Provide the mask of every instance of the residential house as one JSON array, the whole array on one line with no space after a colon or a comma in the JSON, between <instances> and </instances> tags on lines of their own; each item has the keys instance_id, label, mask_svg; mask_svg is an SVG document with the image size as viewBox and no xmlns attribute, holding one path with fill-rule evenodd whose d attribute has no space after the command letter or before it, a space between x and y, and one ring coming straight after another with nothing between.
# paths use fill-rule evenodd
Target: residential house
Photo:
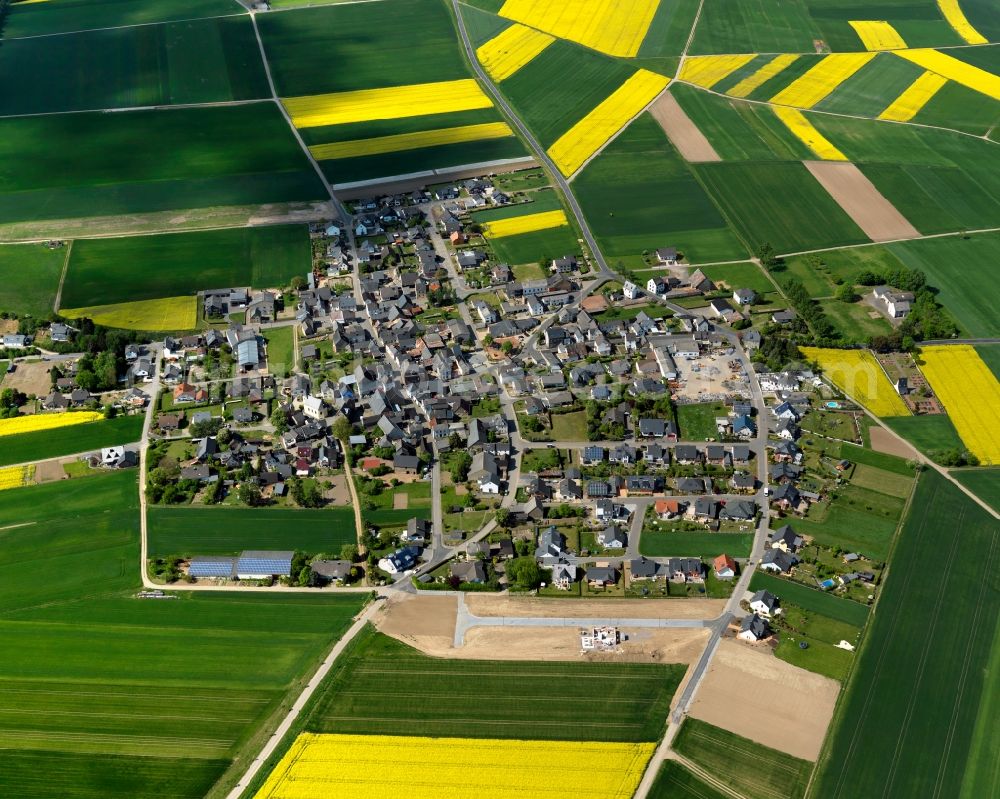
<instances>
[{"instance_id":1,"label":"residential house","mask_svg":"<svg viewBox=\"0 0 1000 799\"><path fill-rule=\"evenodd\" d=\"M726 580L733 579L736 575L736 564L735 559L724 553L714 559L713 564L713 568L715 575L718 579L722 579Z\"/></svg>"},{"instance_id":2,"label":"residential house","mask_svg":"<svg viewBox=\"0 0 1000 799\"><path fill-rule=\"evenodd\" d=\"M768 618L781 613L778 598L769 591L765 589L761 589L754 593L749 603L750 609L755 613Z\"/></svg>"},{"instance_id":3,"label":"residential house","mask_svg":"<svg viewBox=\"0 0 1000 799\"><path fill-rule=\"evenodd\" d=\"M767 639L771 634L770 628L766 620L755 613L744 618L741 624L740 630L737 636L740 640L751 642L757 642Z\"/></svg>"}]
</instances>

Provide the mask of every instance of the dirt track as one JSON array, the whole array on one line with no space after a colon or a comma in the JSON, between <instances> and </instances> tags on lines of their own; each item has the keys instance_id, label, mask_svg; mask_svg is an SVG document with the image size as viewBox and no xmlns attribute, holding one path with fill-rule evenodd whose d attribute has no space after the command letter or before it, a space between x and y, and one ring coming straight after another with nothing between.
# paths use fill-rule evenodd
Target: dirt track
<instances>
[{"instance_id":1,"label":"dirt track","mask_svg":"<svg viewBox=\"0 0 1000 799\"><path fill-rule=\"evenodd\" d=\"M854 163L827 161L805 161L805 166L840 206L873 242L920 237L920 233L878 190Z\"/></svg>"},{"instance_id":2,"label":"dirt track","mask_svg":"<svg viewBox=\"0 0 1000 799\"><path fill-rule=\"evenodd\" d=\"M814 760L818 757L834 708L840 687L836 681L793 666L775 657L768 648L753 648L731 638L720 641L718 650L689 710L690 715L750 739L800 758Z\"/></svg>"},{"instance_id":3,"label":"dirt track","mask_svg":"<svg viewBox=\"0 0 1000 799\"><path fill-rule=\"evenodd\" d=\"M549 599L530 597L494 596L483 594L468 594L466 600L467 608L474 616L495 617L505 616L586 618L609 617L699 619L715 618L722 613L726 604L725 600L699 599L676 599L646 600L636 599L580 600L555 598Z\"/></svg>"},{"instance_id":4,"label":"dirt track","mask_svg":"<svg viewBox=\"0 0 1000 799\"><path fill-rule=\"evenodd\" d=\"M664 132L685 159L690 162L717 162L722 160L704 135L687 115L671 93L665 92L650 108L650 112L660 125Z\"/></svg>"}]
</instances>

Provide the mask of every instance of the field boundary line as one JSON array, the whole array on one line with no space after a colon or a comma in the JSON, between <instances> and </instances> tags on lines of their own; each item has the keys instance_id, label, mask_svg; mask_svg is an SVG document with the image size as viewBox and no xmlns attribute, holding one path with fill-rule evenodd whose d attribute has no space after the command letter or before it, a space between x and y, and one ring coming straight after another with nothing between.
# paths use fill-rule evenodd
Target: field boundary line
<instances>
[{"instance_id":1,"label":"field boundary line","mask_svg":"<svg viewBox=\"0 0 1000 799\"><path fill-rule=\"evenodd\" d=\"M61 272L56 294L53 305L53 311L58 313L61 304L61 300L65 279L68 272L69 264L74 241L70 239Z\"/></svg>"},{"instance_id":2,"label":"field boundary line","mask_svg":"<svg viewBox=\"0 0 1000 799\"><path fill-rule=\"evenodd\" d=\"M720 791L736 799L746 799L745 796L721 781L700 766L681 754L671 750L665 760L674 760L698 777Z\"/></svg>"}]
</instances>

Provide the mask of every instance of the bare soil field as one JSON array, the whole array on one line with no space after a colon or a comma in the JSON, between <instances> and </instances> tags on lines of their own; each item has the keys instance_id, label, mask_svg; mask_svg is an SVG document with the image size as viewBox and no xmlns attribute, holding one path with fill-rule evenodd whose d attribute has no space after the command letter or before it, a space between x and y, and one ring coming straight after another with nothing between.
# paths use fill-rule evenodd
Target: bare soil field
<instances>
[{"instance_id":1,"label":"bare soil field","mask_svg":"<svg viewBox=\"0 0 1000 799\"><path fill-rule=\"evenodd\" d=\"M15 388L27 395L33 395L42 398L48 395L51 386L50 369L52 364L42 361L32 363L18 362L15 373L6 375L3 387Z\"/></svg>"},{"instance_id":2,"label":"bare soil field","mask_svg":"<svg viewBox=\"0 0 1000 799\"><path fill-rule=\"evenodd\" d=\"M393 510L404 510L408 509L409 503L409 495L404 492L396 492L393 497Z\"/></svg>"},{"instance_id":3,"label":"bare soil field","mask_svg":"<svg viewBox=\"0 0 1000 799\"><path fill-rule=\"evenodd\" d=\"M468 594L465 599L468 610L473 616L489 617L512 616L554 618L654 618L699 619L715 618L723 612L727 600L699 599L664 599L660 600L624 599L593 600L553 599L475 594Z\"/></svg>"},{"instance_id":4,"label":"bare soil field","mask_svg":"<svg viewBox=\"0 0 1000 799\"><path fill-rule=\"evenodd\" d=\"M824 161L804 161L804 165L848 215L874 242L919 237L920 233L877 189L867 177L852 163Z\"/></svg>"},{"instance_id":5,"label":"bare soil field","mask_svg":"<svg viewBox=\"0 0 1000 799\"><path fill-rule=\"evenodd\" d=\"M457 596L445 596L421 595L404 597L395 596L385 602L374 620L376 627L382 632L423 651L433 654L450 650L453 644L457 613Z\"/></svg>"},{"instance_id":6,"label":"bare soil field","mask_svg":"<svg viewBox=\"0 0 1000 799\"><path fill-rule=\"evenodd\" d=\"M814 761L818 757L834 708L840 688L836 681L793 666L775 657L769 648L752 648L732 639L723 639L690 707L690 715L765 745L798 757Z\"/></svg>"},{"instance_id":7,"label":"bare soil field","mask_svg":"<svg viewBox=\"0 0 1000 799\"><path fill-rule=\"evenodd\" d=\"M331 488L326 491L324 496L336 505L347 505L351 504L351 494L344 475L340 474L326 479L331 483Z\"/></svg>"},{"instance_id":8,"label":"bare soil field","mask_svg":"<svg viewBox=\"0 0 1000 799\"><path fill-rule=\"evenodd\" d=\"M904 458L917 458L918 452L906 442L895 435L890 431L878 426L872 426L869 431L872 450Z\"/></svg>"},{"instance_id":9,"label":"bare soil field","mask_svg":"<svg viewBox=\"0 0 1000 799\"><path fill-rule=\"evenodd\" d=\"M716 162L722 160L705 136L687 115L672 94L668 92L662 94L650 108L650 112L659 124L667 136L685 159L690 162Z\"/></svg>"},{"instance_id":10,"label":"bare soil field","mask_svg":"<svg viewBox=\"0 0 1000 799\"><path fill-rule=\"evenodd\" d=\"M57 459L38 462L35 468L35 483L41 483L50 482L63 479L67 476L62 464L66 461Z\"/></svg>"}]
</instances>

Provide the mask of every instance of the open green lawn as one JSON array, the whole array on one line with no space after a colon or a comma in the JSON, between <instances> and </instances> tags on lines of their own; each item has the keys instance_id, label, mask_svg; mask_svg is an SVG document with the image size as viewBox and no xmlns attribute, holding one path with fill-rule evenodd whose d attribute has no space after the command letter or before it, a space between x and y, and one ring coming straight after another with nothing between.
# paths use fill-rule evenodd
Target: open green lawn
<instances>
[{"instance_id":1,"label":"open green lawn","mask_svg":"<svg viewBox=\"0 0 1000 799\"><path fill-rule=\"evenodd\" d=\"M107 215L220 206L312 200L324 197L323 188L277 108L271 102L239 106L192 108L110 114L90 113L0 119L0 218L7 222Z\"/></svg>"},{"instance_id":2,"label":"open green lawn","mask_svg":"<svg viewBox=\"0 0 1000 799\"><path fill-rule=\"evenodd\" d=\"M883 314L866 303L859 301L852 303L846 303L836 299L827 299L819 302L821 308L840 333L843 339L848 342L863 343L870 337L890 334L894 328Z\"/></svg>"},{"instance_id":3,"label":"open green lawn","mask_svg":"<svg viewBox=\"0 0 1000 799\"><path fill-rule=\"evenodd\" d=\"M665 760L648 795L652 799L729 799L729 795L718 790L702 780L675 760Z\"/></svg>"},{"instance_id":4,"label":"open green lawn","mask_svg":"<svg viewBox=\"0 0 1000 799\"><path fill-rule=\"evenodd\" d=\"M6 41L0 52L0 72L21 75L18 81L9 83L0 99L0 115L91 110L128 107L257 99L271 96L250 18L241 16L109 29L57 36Z\"/></svg>"},{"instance_id":5,"label":"open green lawn","mask_svg":"<svg viewBox=\"0 0 1000 799\"><path fill-rule=\"evenodd\" d=\"M587 441L587 418L585 410L568 413L551 415L552 425L552 438L558 441Z\"/></svg>"},{"instance_id":6,"label":"open green lawn","mask_svg":"<svg viewBox=\"0 0 1000 799\"><path fill-rule=\"evenodd\" d=\"M765 273L755 264L749 262L723 265L709 266L702 268L703 273L718 285L723 285L732 290L743 288L749 288L756 292L759 298L768 301L777 298L777 289Z\"/></svg>"},{"instance_id":7,"label":"open green lawn","mask_svg":"<svg viewBox=\"0 0 1000 799\"><path fill-rule=\"evenodd\" d=\"M713 558L723 553L728 554L733 557L744 558L750 556L754 533L690 532L683 531L659 532L643 531L640 540L640 552L644 555L653 557L693 556L705 558Z\"/></svg>"},{"instance_id":8,"label":"open green lawn","mask_svg":"<svg viewBox=\"0 0 1000 799\"><path fill-rule=\"evenodd\" d=\"M808 249L866 242L868 238L812 176L801 163L702 163L692 167L705 188L722 210L726 218L747 244L754 248L764 242L770 243L778 252L794 252Z\"/></svg>"},{"instance_id":9,"label":"open green lawn","mask_svg":"<svg viewBox=\"0 0 1000 799\"><path fill-rule=\"evenodd\" d=\"M338 553L344 544L353 544L357 541L353 507L335 507L320 509L302 509L223 507L150 507L148 515L149 525L149 548L151 555L222 555L237 554L243 550L298 550L310 553Z\"/></svg>"},{"instance_id":10,"label":"open green lawn","mask_svg":"<svg viewBox=\"0 0 1000 799\"><path fill-rule=\"evenodd\" d=\"M363 520L366 525L373 525L380 528L403 528L411 518L431 519L431 482L421 480L394 487L386 487L380 494L372 496L364 493L360 487ZM407 509L394 509L394 497L397 493L407 495ZM369 507L370 503L375 507Z\"/></svg>"},{"instance_id":11,"label":"open green lawn","mask_svg":"<svg viewBox=\"0 0 1000 799\"><path fill-rule=\"evenodd\" d=\"M573 227L568 225L543 230L491 239L489 241L498 261L509 264L518 265L537 263L543 265L546 269L552 260L568 255L579 255L581 251L576 232Z\"/></svg>"},{"instance_id":12,"label":"open green lawn","mask_svg":"<svg viewBox=\"0 0 1000 799\"><path fill-rule=\"evenodd\" d=\"M62 296L62 306L69 308L195 294L198 290L242 286L261 288L286 286L294 275L304 276L311 269L311 251L308 230L303 224L103 239L81 240L74 242Z\"/></svg>"},{"instance_id":13,"label":"open green lawn","mask_svg":"<svg viewBox=\"0 0 1000 799\"><path fill-rule=\"evenodd\" d=\"M354 640L321 686L305 727L311 731L322 732L516 738L621 741L655 741L662 732L671 698L687 667L677 665L563 662L474 661L431 658L369 627Z\"/></svg>"},{"instance_id":14,"label":"open green lawn","mask_svg":"<svg viewBox=\"0 0 1000 799\"><path fill-rule=\"evenodd\" d=\"M701 441L708 438L718 438L718 430L715 423L716 417L727 416L729 410L724 403L696 403L694 404L677 404L676 409L677 421L680 439L691 441Z\"/></svg>"},{"instance_id":15,"label":"open green lawn","mask_svg":"<svg viewBox=\"0 0 1000 799\"><path fill-rule=\"evenodd\" d=\"M897 475L913 477L914 471L905 459L848 443L841 443L840 457L850 460L855 463L869 465L883 471L891 472Z\"/></svg>"},{"instance_id":16,"label":"open green lawn","mask_svg":"<svg viewBox=\"0 0 1000 799\"><path fill-rule=\"evenodd\" d=\"M500 89L543 146L547 149L564 133L615 91L635 71L623 62L584 48L564 40L556 40L526 65L500 84Z\"/></svg>"},{"instance_id":17,"label":"open green lawn","mask_svg":"<svg viewBox=\"0 0 1000 799\"><path fill-rule=\"evenodd\" d=\"M842 640L856 646L860 632L858 627L811 612L806 611L792 604L783 604L782 613L776 623L779 627L778 640L775 656L793 665L842 682L847 676L855 657L853 653L837 646ZM804 650L800 644L807 644Z\"/></svg>"},{"instance_id":18,"label":"open green lawn","mask_svg":"<svg viewBox=\"0 0 1000 799\"><path fill-rule=\"evenodd\" d=\"M762 589L768 590L781 599L804 609L858 628L864 626L869 614L869 606L816 589L757 570L750 579L750 590L755 591Z\"/></svg>"},{"instance_id":19,"label":"open green lawn","mask_svg":"<svg viewBox=\"0 0 1000 799\"><path fill-rule=\"evenodd\" d=\"M747 799L799 799L803 794L813 764L767 747L702 721L687 717L674 741L673 748L693 763L701 767Z\"/></svg>"},{"instance_id":20,"label":"open green lawn","mask_svg":"<svg viewBox=\"0 0 1000 799\"><path fill-rule=\"evenodd\" d=\"M8 42L13 38L118 26L141 25L151 23L239 14L246 13L228 0L158 0L155 4L143 0L60 0L56 3L13 3L4 30L4 38Z\"/></svg>"},{"instance_id":21,"label":"open green lawn","mask_svg":"<svg viewBox=\"0 0 1000 799\"><path fill-rule=\"evenodd\" d=\"M44 316L51 312L61 273L67 253L65 248L50 249L43 245L30 244L0 246L0 311L37 316Z\"/></svg>"},{"instance_id":22,"label":"open green lawn","mask_svg":"<svg viewBox=\"0 0 1000 799\"><path fill-rule=\"evenodd\" d=\"M999 512L1000 512L1000 468L986 468L982 469L968 469L954 470L950 472L952 476Z\"/></svg>"},{"instance_id":23,"label":"open green lawn","mask_svg":"<svg viewBox=\"0 0 1000 799\"><path fill-rule=\"evenodd\" d=\"M876 560L885 560L904 505L904 500L853 486L837 488L837 498L828 503L818 503L811 508L807 518L795 520L794 526L800 534L812 536L818 544L862 553Z\"/></svg>"},{"instance_id":24,"label":"open green lawn","mask_svg":"<svg viewBox=\"0 0 1000 799\"><path fill-rule=\"evenodd\" d=\"M935 472L923 474L912 511L904 526L875 613L846 692L838 708L811 794L819 799L852 798L861 784L867 793L892 798L925 795L938 787L953 796L995 796L1000 790L1000 775L995 768L999 736L996 720L1000 714L1000 639L996 622L1000 601L993 576L1000 564L1000 528L993 519ZM933 564L934 579L926 579L928 564Z\"/></svg>"},{"instance_id":25,"label":"open green lawn","mask_svg":"<svg viewBox=\"0 0 1000 799\"><path fill-rule=\"evenodd\" d=\"M70 426L55 430L31 432L3 437L0 453L0 466L48 459L138 441L142 433L144 416L140 414Z\"/></svg>"},{"instance_id":26,"label":"open green lawn","mask_svg":"<svg viewBox=\"0 0 1000 799\"><path fill-rule=\"evenodd\" d=\"M258 24L279 96L288 97L461 79L469 77L448 7L436 0L396 0L391 3L347 3L292 12L260 15Z\"/></svg>"},{"instance_id":27,"label":"open green lawn","mask_svg":"<svg viewBox=\"0 0 1000 799\"><path fill-rule=\"evenodd\" d=\"M266 352L269 370L274 375L288 374L293 370L295 361L294 342L295 332L293 326L282 326L268 329L262 333L266 342Z\"/></svg>"},{"instance_id":28,"label":"open green lawn","mask_svg":"<svg viewBox=\"0 0 1000 799\"><path fill-rule=\"evenodd\" d=\"M914 473L904 475L890 472L865 464L857 464L851 476L851 484L880 493L904 499L909 495L913 485Z\"/></svg>"},{"instance_id":29,"label":"open green lawn","mask_svg":"<svg viewBox=\"0 0 1000 799\"><path fill-rule=\"evenodd\" d=\"M279 706L347 627L361 605L361 597L294 596L178 593L173 600L137 600L139 554L137 473L129 471L0 492L0 634L7 643L0 671L0 794L35 799L56 795L92 799L168 796L195 799L206 796L244 746L259 746L277 720Z\"/></svg>"},{"instance_id":30,"label":"open green lawn","mask_svg":"<svg viewBox=\"0 0 1000 799\"><path fill-rule=\"evenodd\" d=\"M619 258L640 255L643 251L675 245L692 263L743 259L747 251L695 176L673 147L656 121L647 113L637 119L574 179L574 190L592 229L613 268Z\"/></svg>"},{"instance_id":31,"label":"open green lawn","mask_svg":"<svg viewBox=\"0 0 1000 799\"><path fill-rule=\"evenodd\" d=\"M931 456L944 450L956 449L963 452L966 448L949 417L945 414L907 417L888 417L883 420L892 430L904 438L923 454Z\"/></svg>"}]
</instances>

